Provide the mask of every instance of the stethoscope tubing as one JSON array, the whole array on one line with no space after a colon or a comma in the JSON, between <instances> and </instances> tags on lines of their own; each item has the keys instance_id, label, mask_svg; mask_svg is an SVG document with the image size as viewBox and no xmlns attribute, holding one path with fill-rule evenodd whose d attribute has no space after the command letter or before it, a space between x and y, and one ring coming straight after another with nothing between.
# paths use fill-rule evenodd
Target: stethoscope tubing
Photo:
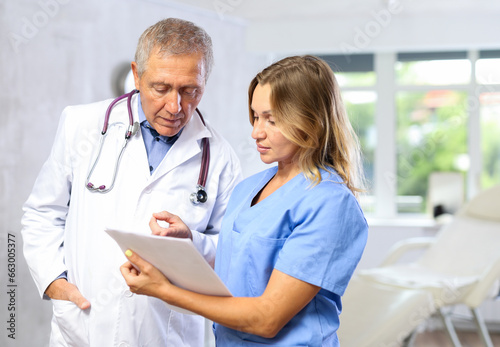
<instances>
[{"instance_id":1,"label":"stethoscope tubing","mask_svg":"<svg viewBox=\"0 0 500 347\"><path fill-rule=\"evenodd\" d=\"M101 193L106 193L112 190L114 186L116 178L117 172L121 158L130 138L125 138L117 160L116 160L113 173L113 179L111 184L108 189L104 184L98 187L94 187L94 186L89 180L100 158L103 146L104 139L108 134L103 134L100 138L99 150L95 161L87 177L86 187L90 190L97 191Z\"/></svg>"},{"instance_id":2,"label":"stethoscope tubing","mask_svg":"<svg viewBox=\"0 0 500 347\"><path fill-rule=\"evenodd\" d=\"M198 181L198 186L205 187L206 187L206 183L208 175L208 171L210 159L210 146L209 139L206 137L202 139L202 145L203 149L202 156L202 160ZM201 113L197 108L196 111L201 119L203 124L205 125L205 122Z\"/></svg>"},{"instance_id":3,"label":"stethoscope tubing","mask_svg":"<svg viewBox=\"0 0 500 347\"><path fill-rule=\"evenodd\" d=\"M122 95L113 100L108 107L105 114L105 118L102 132L101 133L102 135L106 134L109 123L109 119L112 109L116 104L116 103L125 98L127 98L127 105L129 121L129 128L126 134L126 137L130 137L132 133L133 126L134 126L132 109L131 108L131 100L133 95L139 92L139 91L135 89L130 92Z\"/></svg>"},{"instance_id":4,"label":"stethoscope tubing","mask_svg":"<svg viewBox=\"0 0 500 347\"><path fill-rule=\"evenodd\" d=\"M126 146L132 135L135 134L138 129L138 123L133 123L133 115L131 105L131 100L133 95L140 91L134 89L130 92L118 97L111 102L106 111L103 128L101 134L99 145L99 150L95 160L88 174L85 185L88 190L93 192L106 193L112 190L114 186L120 162ZM107 188L104 184L96 187L89 181L100 159L105 138L107 135L110 115L113 108L122 99L127 98L127 106L129 121L129 125L125 135L125 139L115 164L111 185ZM197 192L191 194L190 199L193 204L203 203L207 201L206 186L208 176L210 157L210 144L208 136L207 137L202 138L202 157L200 171L196 188ZM204 126L206 126L204 119L200 111L196 107L196 111L200 118Z\"/></svg>"}]
</instances>

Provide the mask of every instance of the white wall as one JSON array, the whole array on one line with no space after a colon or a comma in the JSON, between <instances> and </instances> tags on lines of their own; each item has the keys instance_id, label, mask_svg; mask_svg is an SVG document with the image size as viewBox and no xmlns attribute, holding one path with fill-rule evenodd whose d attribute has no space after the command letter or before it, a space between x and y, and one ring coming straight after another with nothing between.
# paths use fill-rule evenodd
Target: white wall
<instances>
[{"instance_id":1,"label":"white wall","mask_svg":"<svg viewBox=\"0 0 500 347\"><path fill-rule=\"evenodd\" d=\"M87 103L112 97L112 78L115 68L123 63L132 61L137 41L142 31L162 18L178 17L190 20L205 28L213 38L216 64L200 107L206 118L222 132L238 152L247 175L259 169L250 162L259 158L248 148L253 147L249 141L250 127L247 118L246 94L248 83L255 73L267 64L266 56L248 53L244 48L245 24L223 20L217 16L164 5L150 1L126 0L87 1L55 0L0 0L0 99L1 111L0 165L0 322L0 346L22 346L39 347L48 345L50 303L39 298L23 257L20 231L21 207L29 194L38 171L48 155L61 111L66 105ZM15 287L7 287L7 239L9 233L15 235ZM15 289L15 340L8 338L7 322L10 318L8 289Z\"/></svg>"}]
</instances>

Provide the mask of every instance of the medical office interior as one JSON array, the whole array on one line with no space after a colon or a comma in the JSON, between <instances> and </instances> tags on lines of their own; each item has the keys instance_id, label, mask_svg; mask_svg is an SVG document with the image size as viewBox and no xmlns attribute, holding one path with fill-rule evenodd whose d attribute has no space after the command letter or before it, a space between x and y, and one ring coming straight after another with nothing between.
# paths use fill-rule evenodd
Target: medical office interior
<instances>
[{"instance_id":1,"label":"medical office interior","mask_svg":"<svg viewBox=\"0 0 500 347\"><path fill-rule=\"evenodd\" d=\"M300 54L319 55L329 62L336 73L351 120L361 142L369 188L360 200L370 226L368 244L345 300L340 335L343 346L396 346L409 342L421 347L421 337L428 331L442 332L441 347L459 344L445 324L477 336L477 347L489 343L485 328L493 340L500 331L500 302L492 289L500 275L499 253L495 256L471 252L500 246L500 194L482 195L500 184L500 3L495 0L349 0L178 0L117 0L80 2L72 0L0 0L0 70L1 74L0 203L0 346L48 346L51 304L39 298L22 254L21 226L22 206L30 192L37 174L49 153L61 112L65 106L88 103L118 96L123 90L138 38L145 29L162 18L177 17L193 21L209 32L214 42L215 65L200 107L206 118L230 142L241 161L244 177L264 169L251 136L247 113L247 87L252 77L264 67L284 56ZM411 263L422 271L422 282L431 276L435 287L446 286L436 298L436 291L394 285L379 279L391 277L391 271L379 271L394 245L403 241L413 249L398 260ZM464 292L485 278L488 291L473 304L460 302ZM429 254L417 248L444 230L452 240ZM464 253L462 262L435 268ZM472 318L479 312L483 335ZM10 330L11 313L15 313L14 336ZM372 319L375 330L363 327L367 319ZM478 197L482 197L478 208L468 203ZM209 331L206 346L214 345ZM463 268L481 267L474 273ZM420 242L405 242L417 236ZM446 267L451 273L439 274ZM376 337L385 334L384 342Z\"/></svg>"}]
</instances>

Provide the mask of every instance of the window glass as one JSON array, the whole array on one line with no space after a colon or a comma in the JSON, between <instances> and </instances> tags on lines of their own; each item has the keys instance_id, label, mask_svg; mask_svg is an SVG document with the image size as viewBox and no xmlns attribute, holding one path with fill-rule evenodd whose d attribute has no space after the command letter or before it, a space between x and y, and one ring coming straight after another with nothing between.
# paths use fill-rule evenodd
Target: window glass
<instances>
[{"instance_id":1,"label":"window glass","mask_svg":"<svg viewBox=\"0 0 500 347\"><path fill-rule=\"evenodd\" d=\"M399 85L442 85L465 84L470 82L471 66L470 61L465 59L454 59L452 60L437 60L415 61L398 61L396 64L396 79Z\"/></svg>"},{"instance_id":2,"label":"window glass","mask_svg":"<svg viewBox=\"0 0 500 347\"><path fill-rule=\"evenodd\" d=\"M376 131L374 118L376 97L375 91L347 91L342 94L345 105L352 125L359 139L363 156L363 166L368 185L366 193L361 201L364 212L374 212L373 186L374 170L374 157L376 142Z\"/></svg>"},{"instance_id":3,"label":"window glass","mask_svg":"<svg viewBox=\"0 0 500 347\"><path fill-rule=\"evenodd\" d=\"M483 168L482 172L481 183L483 189L491 187L500 183L500 92L484 92L480 96L481 133L481 143Z\"/></svg>"},{"instance_id":4,"label":"window glass","mask_svg":"<svg viewBox=\"0 0 500 347\"><path fill-rule=\"evenodd\" d=\"M375 83L374 60L374 54L350 54L348 55L320 55L319 57L325 60L333 70L341 87L354 87L373 86Z\"/></svg>"},{"instance_id":5,"label":"window glass","mask_svg":"<svg viewBox=\"0 0 500 347\"><path fill-rule=\"evenodd\" d=\"M495 59L479 59L476 63L476 79L477 83L484 84L500 84L500 59L499 58Z\"/></svg>"},{"instance_id":6,"label":"window glass","mask_svg":"<svg viewBox=\"0 0 500 347\"><path fill-rule=\"evenodd\" d=\"M396 96L397 118L397 143L396 147L397 155L397 212L402 213L424 213L429 211L426 205L426 200L429 174L433 172L453 171L466 172L468 167L467 135L466 131L467 119L467 96L465 92L449 90L414 91L398 92Z\"/></svg>"},{"instance_id":7,"label":"window glass","mask_svg":"<svg viewBox=\"0 0 500 347\"><path fill-rule=\"evenodd\" d=\"M373 86L376 81L376 75L374 71L369 72L336 72L335 75L340 87L360 87Z\"/></svg>"},{"instance_id":8,"label":"window glass","mask_svg":"<svg viewBox=\"0 0 500 347\"><path fill-rule=\"evenodd\" d=\"M360 203L365 213L375 213L375 199L373 190L374 182L374 157L376 142L375 113L375 106L377 95L374 90L376 81L376 74L374 70L374 54L355 54L350 56L340 55L329 55L321 56L330 66L334 72L342 93L344 103L354 130L359 138L362 154L364 173L366 177L366 191L360 195Z\"/></svg>"}]
</instances>

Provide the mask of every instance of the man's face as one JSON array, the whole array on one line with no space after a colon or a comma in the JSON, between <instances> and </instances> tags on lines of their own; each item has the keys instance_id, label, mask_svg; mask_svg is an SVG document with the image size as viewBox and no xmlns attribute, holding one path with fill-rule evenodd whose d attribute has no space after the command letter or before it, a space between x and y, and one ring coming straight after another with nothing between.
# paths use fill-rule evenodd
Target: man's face
<instances>
[{"instance_id":1,"label":"man's face","mask_svg":"<svg viewBox=\"0 0 500 347\"><path fill-rule=\"evenodd\" d=\"M132 68L134 75L136 89L140 91L142 107L148 122L162 136L174 136L186 125L191 118L203 95L205 86L205 66L202 54L178 55L171 55L163 56L153 52L149 58L144 72L141 77L138 76L136 63L132 61Z\"/></svg>"}]
</instances>

